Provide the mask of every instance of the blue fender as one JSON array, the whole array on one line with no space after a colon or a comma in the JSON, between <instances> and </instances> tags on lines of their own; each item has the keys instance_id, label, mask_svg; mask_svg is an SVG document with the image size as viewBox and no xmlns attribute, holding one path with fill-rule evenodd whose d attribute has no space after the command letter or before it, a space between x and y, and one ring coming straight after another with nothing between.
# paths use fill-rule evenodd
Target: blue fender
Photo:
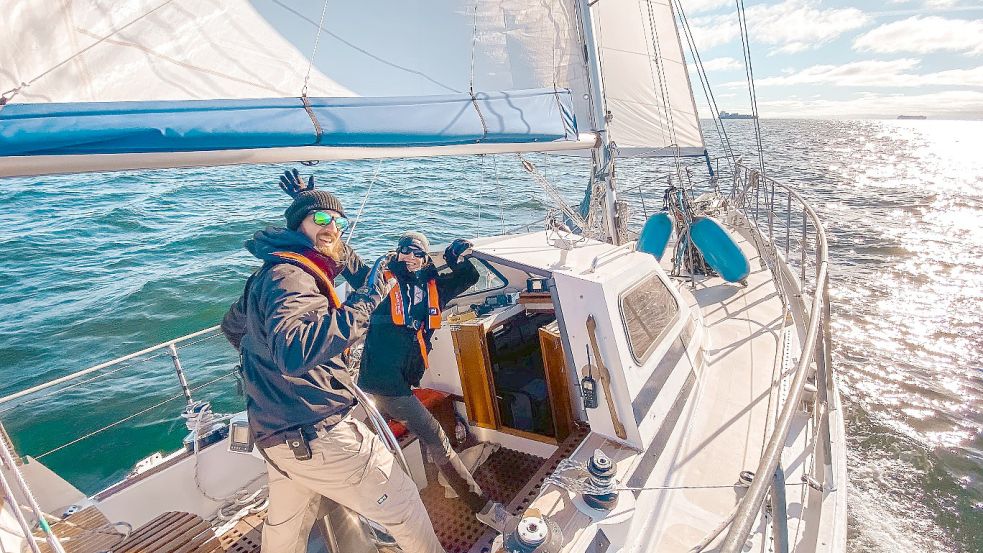
<instances>
[{"instance_id":1,"label":"blue fender","mask_svg":"<svg viewBox=\"0 0 983 553\"><path fill-rule=\"evenodd\" d=\"M667 212L663 211L653 215L648 219L643 227L638 239L637 250L654 255L659 261L664 254L672 233L673 225L671 218Z\"/></svg>"},{"instance_id":2,"label":"blue fender","mask_svg":"<svg viewBox=\"0 0 983 553\"><path fill-rule=\"evenodd\" d=\"M708 265L721 275L727 282L739 282L744 280L748 277L750 270L749 262L737 243L726 229L717 221L708 217L696 217L691 226L691 234L693 242L703 255Z\"/></svg>"}]
</instances>

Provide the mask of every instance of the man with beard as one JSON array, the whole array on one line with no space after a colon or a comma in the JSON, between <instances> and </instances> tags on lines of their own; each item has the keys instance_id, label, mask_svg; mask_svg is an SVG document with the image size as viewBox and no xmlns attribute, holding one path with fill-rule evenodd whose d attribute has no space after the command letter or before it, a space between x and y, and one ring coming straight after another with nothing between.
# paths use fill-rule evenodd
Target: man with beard
<instances>
[{"instance_id":1,"label":"man with beard","mask_svg":"<svg viewBox=\"0 0 983 553\"><path fill-rule=\"evenodd\" d=\"M230 309L222 323L222 331L240 353L250 430L262 456L266 459L269 481L269 507L262 537L263 553L304 552L323 495L384 526L406 552L443 553L413 480L403 472L375 434L350 414L355 400L347 387L348 347L361 337L370 314L390 289L379 262L370 270L341 238L348 224L340 201L327 191L315 190L312 176L305 188L296 169L281 176L281 186L294 200L285 212L287 228L267 228L246 242L246 249L264 264L247 280L243 295ZM339 274L358 290L341 303L332 284Z\"/></svg>"},{"instance_id":2,"label":"man with beard","mask_svg":"<svg viewBox=\"0 0 983 553\"><path fill-rule=\"evenodd\" d=\"M438 467L459 497L475 512L479 521L502 533L508 517L506 509L483 493L460 458L451 447L448 438L435 418L412 392L410 388L418 386L427 367L432 335L441 323L441 312L450 301L479 281L479 275L475 266L463 256L472 246L467 240L457 239L445 249L444 258L450 270L450 274L439 274L428 253L429 241L420 232L405 232L398 241L396 253L389 255L386 265L389 274L395 276L397 283L371 317L359 371L359 386L372 395L373 401L381 412L402 423L415 434L430 452Z\"/></svg>"}]
</instances>

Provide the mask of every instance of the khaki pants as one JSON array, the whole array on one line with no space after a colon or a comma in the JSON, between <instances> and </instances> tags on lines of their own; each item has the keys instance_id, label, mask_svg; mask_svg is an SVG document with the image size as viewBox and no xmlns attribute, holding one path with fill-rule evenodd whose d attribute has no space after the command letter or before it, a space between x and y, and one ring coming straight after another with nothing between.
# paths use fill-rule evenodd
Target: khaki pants
<instances>
[{"instance_id":1,"label":"khaki pants","mask_svg":"<svg viewBox=\"0 0 983 553\"><path fill-rule=\"evenodd\" d=\"M269 486L269 509L262 536L262 553L305 553L310 531L315 521L322 495L384 526L406 553L444 553L412 478L404 473L374 433L358 420L348 417L329 430L318 432L317 438L310 441L312 456L310 460L298 461L285 443L267 448L263 451L289 479L268 464Z\"/></svg>"}]
</instances>

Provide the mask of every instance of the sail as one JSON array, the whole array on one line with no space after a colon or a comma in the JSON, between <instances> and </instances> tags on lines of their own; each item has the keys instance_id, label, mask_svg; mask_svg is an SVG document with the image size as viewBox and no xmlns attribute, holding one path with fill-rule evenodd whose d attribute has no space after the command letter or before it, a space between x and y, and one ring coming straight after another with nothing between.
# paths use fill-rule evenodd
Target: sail
<instances>
[{"instance_id":1,"label":"sail","mask_svg":"<svg viewBox=\"0 0 983 553\"><path fill-rule=\"evenodd\" d=\"M543 89L558 102L546 129L529 129L524 136L509 133L469 143L428 143L458 154L498 151L546 151L589 148L596 143L592 131L600 130L590 111L589 63L600 58L606 105L612 116L608 130L624 155L686 153L703 144L698 131L686 118L696 114L674 93L661 93L671 79L670 92L689 87L670 8L658 2L604 0L593 5L600 52L585 59L582 21L576 0L551 0L533 3L522 0L441 0L394 2L387 0L324 3L301 0L199 2L192 0L76 0L51 4L42 0L21 0L8 6L0 23L0 89L8 106L34 103L136 102L257 99L276 104L277 99L300 99L303 91L311 98L412 98L465 94L469 97ZM375 144L376 152L352 150L364 141L356 138L352 143L334 145L348 149L300 159L336 159L340 156L371 157L406 154L405 147L424 147L411 140ZM479 101L472 101L473 115L485 120L511 118L494 128L515 128L543 119L522 109L480 114ZM270 155L263 157L263 145L250 142L250 155L226 157L254 162L282 160L286 154L273 140L266 147ZM243 113L230 103L228 119L177 137L234 127ZM550 139L558 123L568 127L561 138ZM644 11L655 11L657 23L638 17ZM641 68L663 67L643 79ZM417 137L428 129L403 129ZM219 151L222 143L212 143L207 151ZM215 162L214 154L194 162ZM185 153L191 141L173 151ZM670 103L668 115L658 108ZM483 142L498 144L490 151ZM313 132L320 122L311 120Z\"/></svg>"},{"instance_id":2,"label":"sail","mask_svg":"<svg viewBox=\"0 0 983 553\"><path fill-rule=\"evenodd\" d=\"M601 0L591 7L594 30L600 61L605 107L609 115L608 131L610 138L616 145L620 156L704 155L705 148L682 48L670 0Z\"/></svg>"}]
</instances>

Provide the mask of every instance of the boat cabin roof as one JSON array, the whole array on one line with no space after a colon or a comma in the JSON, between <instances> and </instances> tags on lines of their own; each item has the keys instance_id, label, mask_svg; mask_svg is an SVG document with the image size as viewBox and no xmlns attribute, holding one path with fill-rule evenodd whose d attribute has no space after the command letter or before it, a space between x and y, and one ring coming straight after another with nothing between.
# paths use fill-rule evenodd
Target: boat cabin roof
<instances>
[{"instance_id":1,"label":"boat cabin roof","mask_svg":"<svg viewBox=\"0 0 983 553\"><path fill-rule=\"evenodd\" d=\"M618 257L618 252L627 253L633 251L629 245L615 246L611 244L568 234L542 231L525 234L509 235L476 239L474 250L477 256L490 261L546 277L552 276L556 272L566 273L581 278L588 278L599 267Z\"/></svg>"}]
</instances>

